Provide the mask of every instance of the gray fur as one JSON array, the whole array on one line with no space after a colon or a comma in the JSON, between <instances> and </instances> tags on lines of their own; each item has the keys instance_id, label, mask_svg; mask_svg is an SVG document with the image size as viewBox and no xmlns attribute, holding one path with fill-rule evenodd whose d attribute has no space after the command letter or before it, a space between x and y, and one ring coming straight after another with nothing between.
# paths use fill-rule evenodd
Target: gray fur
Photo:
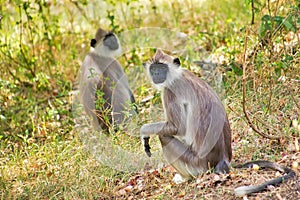
<instances>
[{"instance_id":1,"label":"gray fur","mask_svg":"<svg viewBox=\"0 0 300 200\"><path fill-rule=\"evenodd\" d=\"M223 172L229 172L229 164L232 155L231 148L231 133L226 113L221 101L211 87L202 80L190 72L181 68L174 63L174 58L158 50L152 60L145 66L151 81L152 77L148 67L154 62L166 63L169 67L169 71L166 81L160 84L156 84L152 82L155 86L162 90L162 97L165 114L165 122L159 122L150 124L146 124L141 127L141 135L144 136L158 135L162 145L165 157L170 164L185 178L190 178L208 170L211 167L219 167L218 171Z\"/></svg>"},{"instance_id":2,"label":"gray fur","mask_svg":"<svg viewBox=\"0 0 300 200\"><path fill-rule=\"evenodd\" d=\"M216 173L228 173L230 161L232 157L231 140L231 132L228 119L223 106L219 98L209 85L189 71L174 66L172 57L158 50L154 57L146 66L146 70L149 70L149 66L154 62L161 62L168 64L170 73L167 76L167 80L159 84L158 88L162 90L162 97L165 114L165 121L142 125L140 131L142 138L149 137L144 144L148 154L150 153L149 136L158 135L161 143L166 160L177 170L184 179L188 179L208 170L210 167L214 167ZM268 161L252 161L235 167L242 168L251 167L256 164L264 168L270 168L287 174L267 181L260 185L254 186L242 186L235 189L234 192L237 196L242 196L261 191L266 189L268 185L275 185L296 176L295 172L291 169ZM148 72L149 76L151 80L151 73Z\"/></svg>"},{"instance_id":3,"label":"gray fur","mask_svg":"<svg viewBox=\"0 0 300 200\"><path fill-rule=\"evenodd\" d=\"M98 29L95 37L96 43L95 47L85 58L82 64L80 82L80 99L87 114L93 118L94 127L108 130L113 125L119 125L125 121L125 112L133 113L130 104L135 102L133 95L128 83L127 77L118 61L113 57L120 53L121 49L112 50L103 43L103 39L107 33L107 32L102 29ZM99 92L100 92L104 101L103 107L100 110L95 108L95 103L99 98ZM109 122L104 119L109 118Z\"/></svg>"}]
</instances>

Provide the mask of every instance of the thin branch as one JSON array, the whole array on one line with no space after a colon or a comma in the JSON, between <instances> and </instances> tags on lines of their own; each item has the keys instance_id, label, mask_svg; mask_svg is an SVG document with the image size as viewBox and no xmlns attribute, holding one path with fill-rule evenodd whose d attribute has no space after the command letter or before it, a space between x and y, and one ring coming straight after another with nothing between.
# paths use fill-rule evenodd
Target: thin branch
<instances>
[{"instance_id":1,"label":"thin branch","mask_svg":"<svg viewBox=\"0 0 300 200\"><path fill-rule=\"evenodd\" d=\"M83 7L82 9L77 1L75 1L71 0L70 2L75 5L75 6L86 20L89 21L89 19L86 14L86 13L83 9Z\"/></svg>"},{"instance_id":2,"label":"thin branch","mask_svg":"<svg viewBox=\"0 0 300 200\"><path fill-rule=\"evenodd\" d=\"M289 84L286 88L287 88L289 94L292 98L295 104L299 111L300 109L300 107L295 98L291 91Z\"/></svg>"},{"instance_id":3,"label":"thin branch","mask_svg":"<svg viewBox=\"0 0 300 200\"><path fill-rule=\"evenodd\" d=\"M252 18L251 23L253 26L255 18L255 13L254 0L251 1L252 11Z\"/></svg>"},{"instance_id":4,"label":"thin branch","mask_svg":"<svg viewBox=\"0 0 300 200\"><path fill-rule=\"evenodd\" d=\"M14 74L10 69L11 69L11 67L7 65L4 65L6 68L8 72L13 78L15 80L19 81L19 83L21 83L22 85L23 81L21 81L21 79Z\"/></svg>"},{"instance_id":5,"label":"thin branch","mask_svg":"<svg viewBox=\"0 0 300 200\"><path fill-rule=\"evenodd\" d=\"M15 80L19 81L19 83L24 84L22 83L26 83L25 82L21 80L18 76L13 73L11 69L12 69L12 63L13 63L19 66L28 70L29 70L27 66L20 62L19 62L10 55L11 54L5 53L0 47L0 54L1 54L8 58L10 62L11 63L4 64L4 65L8 72Z\"/></svg>"},{"instance_id":6,"label":"thin branch","mask_svg":"<svg viewBox=\"0 0 300 200\"><path fill-rule=\"evenodd\" d=\"M249 125L254 131L263 137L270 139L278 140L279 139L283 137L277 136L268 135L262 132L254 125L249 116L246 107L246 60L247 42L249 31L248 27L246 31L245 42L244 50L243 63L243 71L242 88L243 101L242 102L243 110L245 117L246 118Z\"/></svg>"},{"instance_id":7,"label":"thin branch","mask_svg":"<svg viewBox=\"0 0 300 200\"><path fill-rule=\"evenodd\" d=\"M20 25L19 23L20 27L19 25L20 32L19 39L19 44L20 52L26 63L26 65L30 66L28 67L25 68L30 71L31 75L34 77L36 77L36 75L32 68L31 68L27 58L23 50L22 42L23 34L23 28L22 13L21 5L19 5L19 9Z\"/></svg>"},{"instance_id":8,"label":"thin branch","mask_svg":"<svg viewBox=\"0 0 300 200\"><path fill-rule=\"evenodd\" d=\"M270 93L267 107L267 111L271 112L271 103L273 95L273 92L272 81L273 83L272 78L269 82Z\"/></svg>"},{"instance_id":9,"label":"thin branch","mask_svg":"<svg viewBox=\"0 0 300 200\"><path fill-rule=\"evenodd\" d=\"M47 107L48 106L52 107L52 103L50 106L51 101L55 100L56 99L66 98L70 96L69 94L64 94L66 95L59 95L51 96L41 99L39 99L27 106L25 107L24 105L22 108L18 108L12 111L16 114L17 114L22 111L27 110L29 110L30 107L33 107L38 106L39 108L39 110L41 110ZM48 104L44 104L47 102L48 102Z\"/></svg>"}]
</instances>

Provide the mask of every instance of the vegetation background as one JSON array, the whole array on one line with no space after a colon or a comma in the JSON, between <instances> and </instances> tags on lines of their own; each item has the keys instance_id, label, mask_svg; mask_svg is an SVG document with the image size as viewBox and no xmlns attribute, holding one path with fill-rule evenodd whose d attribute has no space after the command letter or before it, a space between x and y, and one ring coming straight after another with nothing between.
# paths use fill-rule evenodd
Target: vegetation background
<instances>
[{"instance_id":1,"label":"vegetation background","mask_svg":"<svg viewBox=\"0 0 300 200\"><path fill-rule=\"evenodd\" d=\"M171 180L175 172L169 166L134 172L120 172L103 165L88 153L74 126L75 124L72 112L72 92L80 65L89 50L89 43L99 25L100 27L118 32L144 27L159 27L181 31L196 42L197 47L192 50L197 53L196 59L202 60L206 57L200 52L208 52L217 64L217 73L222 75L222 86L226 92L224 103L230 119L233 137L233 163L240 163L251 160L266 159L291 167L297 171L297 177L285 183L280 187L269 187L267 191L243 198L256 199L300 199L299 165L300 159L299 146L300 124L300 5L297 0L230 0L222 1L188 0L172 1L153 0L147 1L111 0L105 1L65 0L38 0L14 1L0 0L0 172L0 199L108 199L113 198L144 199L213 199L218 198L235 199L233 188L242 185L257 184L280 174L270 171L242 170L234 170L228 175L217 175L207 172L188 184L174 185ZM160 95L141 79L134 91L139 106L141 121L146 121L153 109L152 104L161 109ZM119 59L130 79L131 70L139 70L139 66L153 54L154 50L132 49ZM138 138L119 134L114 136L119 144L132 151L142 148ZM204 77L203 70L190 60L183 58L184 65L198 75ZM151 95L155 96L150 102L143 104L143 99Z\"/></svg>"}]
</instances>

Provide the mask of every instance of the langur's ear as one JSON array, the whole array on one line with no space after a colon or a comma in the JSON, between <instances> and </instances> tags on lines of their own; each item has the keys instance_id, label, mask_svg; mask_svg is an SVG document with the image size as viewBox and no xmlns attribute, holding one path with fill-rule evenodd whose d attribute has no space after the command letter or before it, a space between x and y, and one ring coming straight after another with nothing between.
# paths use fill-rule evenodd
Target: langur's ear
<instances>
[{"instance_id":1,"label":"langur's ear","mask_svg":"<svg viewBox=\"0 0 300 200\"><path fill-rule=\"evenodd\" d=\"M90 44L91 47L95 48L97 42L96 39L91 39Z\"/></svg>"},{"instance_id":2,"label":"langur's ear","mask_svg":"<svg viewBox=\"0 0 300 200\"><path fill-rule=\"evenodd\" d=\"M180 58L176 58L173 60L173 64L174 64L179 67L181 64L181 63L179 59Z\"/></svg>"},{"instance_id":3,"label":"langur's ear","mask_svg":"<svg viewBox=\"0 0 300 200\"><path fill-rule=\"evenodd\" d=\"M148 63L143 62L142 64L144 69L146 68L147 64Z\"/></svg>"},{"instance_id":4,"label":"langur's ear","mask_svg":"<svg viewBox=\"0 0 300 200\"><path fill-rule=\"evenodd\" d=\"M161 49L157 49L157 50L154 57L157 58L161 58L164 54L164 53Z\"/></svg>"}]
</instances>

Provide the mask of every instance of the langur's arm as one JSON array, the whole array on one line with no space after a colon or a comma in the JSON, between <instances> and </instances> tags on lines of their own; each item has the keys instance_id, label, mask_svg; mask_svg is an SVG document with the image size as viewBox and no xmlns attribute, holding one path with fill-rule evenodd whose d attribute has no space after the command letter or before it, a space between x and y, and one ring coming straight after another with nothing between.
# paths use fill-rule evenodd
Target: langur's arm
<instances>
[{"instance_id":1,"label":"langur's arm","mask_svg":"<svg viewBox=\"0 0 300 200\"><path fill-rule=\"evenodd\" d=\"M176 126L171 122L167 122L169 121L165 122L159 122L147 124L143 125L140 130L141 135L144 148L145 151L148 156L151 157L151 155L149 141L150 136L155 135L162 135L160 136L167 135L176 135L178 132L178 130ZM170 104L168 106L172 107L172 109L177 109L181 110L175 105L172 105L171 101ZM177 117L175 122L181 123L180 122L180 118ZM177 111L178 114L178 110Z\"/></svg>"},{"instance_id":2,"label":"langur's arm","mask_svg":"<svg viewBox=\"0 0 300 200\"><path fill-rule=\"evenodd\" d=\"M140 132L141 136L144 137L149 137L153 135L176 135L177 131L177 129L172 123L166 122L157 122L155 123L145 124L141 127Z\"/></svg>"},{"instance_id":3,"label":"langur's arm","mask_svg":"<svg viewBox=\"0 0 300 200\"><path fill-rule=\"evenodd\" d=\"M180 131L185 131L185 120L181 120L186 116L182 116L181 107L180 109L179 105L170 100L166 97L166 100L167 104L165 104L164 109L166 109L167 116L167 119L172 119L172 121L161 122L157 122L143 125L140 130L140 133L143 139L155 135L175 135ZM179 124L180 125L179 130L175 125L175 124Z\"/></svg>"},{"instance_id":4,"label":"langur's arm","mask_svg":"<svg viewBox=\"0 0 300 200\"><path fill-rule=\"evenodd\" d=\"M168 122L155 122L157 123L146 124L142 126L140 130L142 141L144 148L145 151L148 156L151 157L151 151L150 153L151 146L150 148L149 142L150 136L155 135L174 135L177 133L177 129L172 123Z\"/></svg>"}]
</instances>

